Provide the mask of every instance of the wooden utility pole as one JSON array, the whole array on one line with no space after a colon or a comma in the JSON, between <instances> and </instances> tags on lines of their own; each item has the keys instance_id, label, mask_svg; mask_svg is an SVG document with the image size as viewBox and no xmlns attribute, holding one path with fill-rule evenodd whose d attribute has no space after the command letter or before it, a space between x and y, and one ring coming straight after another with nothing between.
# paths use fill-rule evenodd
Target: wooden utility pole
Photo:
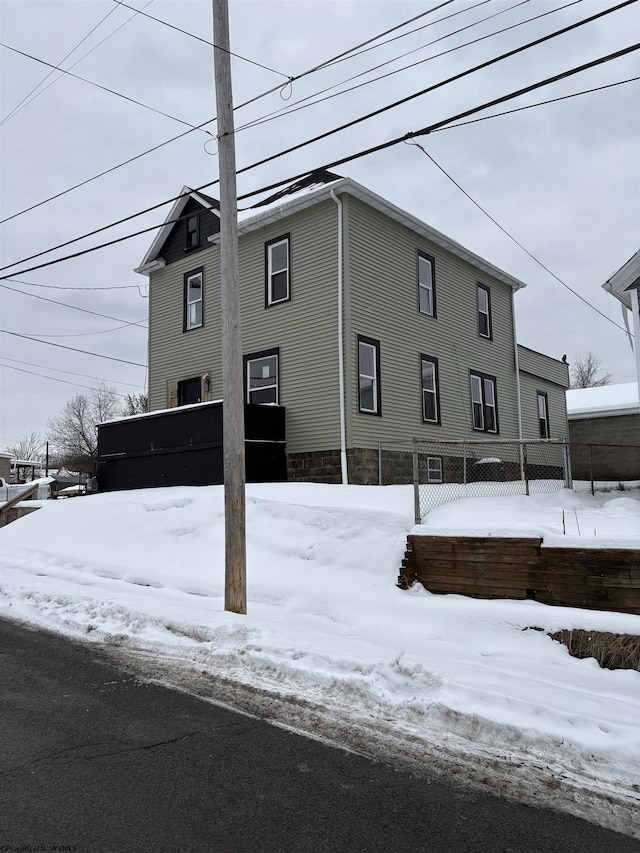
<instances>
[{"instance_id":1,"label":"wooden utility pole","mask_svg":"<svg viewBox=\"0 0 640 853\"><path fill-rule=\"evenodd\" d=\"M221 233L220 241L222 329L224 484L225 504L225 610L246 614L246 538L245 513L244 391L243 387L238 260L237 201L234 123L229 44L228 0L213 0L214 62L219 159Z\"/></svg>"}]
</instances>

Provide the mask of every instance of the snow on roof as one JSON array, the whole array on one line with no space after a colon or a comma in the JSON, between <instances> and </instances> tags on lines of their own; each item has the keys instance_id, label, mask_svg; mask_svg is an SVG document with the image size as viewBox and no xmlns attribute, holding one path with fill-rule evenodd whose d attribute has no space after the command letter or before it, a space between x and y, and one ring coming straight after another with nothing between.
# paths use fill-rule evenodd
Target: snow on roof
<instances>
[{"instance_id":1,"label":"snow on roof","mask_svg":"<svg viewBox=\"0 0 640 853\"><path fill-rule=\"evenodd\" d=\"M569 420L587 417L599 417L613 415L633 414L639 411L638 385L634 382L581 389L574 389L566 391L567 413Z\"/></svg>"}]
</instances>

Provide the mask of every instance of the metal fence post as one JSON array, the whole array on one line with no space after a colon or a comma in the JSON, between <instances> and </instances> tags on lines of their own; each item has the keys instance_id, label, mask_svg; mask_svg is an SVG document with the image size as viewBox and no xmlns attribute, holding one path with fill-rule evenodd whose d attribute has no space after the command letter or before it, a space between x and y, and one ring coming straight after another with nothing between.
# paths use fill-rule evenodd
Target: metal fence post
<instances>
[{"instance_id":1,"label":"metal fence post","mask_svg":"<svg viewBox=\"0 0 640 853\"><path fill-rule=\"evenodd\" d=\"M590 476L591 494L594 495L595 493L594 485L593 464L593 445L589 444L589 456Z\"/></svg>"},{"instance_id":2,"label":"metal fence post","mask_svg":"<svg viewBox=\"0 0 640 853\"><path fill-rule=\"evenodd\" d=\"M563 456L564 476L565 488L569 489L573 489L570 455L570 447L565 438L563 441Z\"/></svg>"},{"instance_id":3,"label":"metal fence post","mask_svg":"<svg viewBox=\"0 0 640 853\"><path fill-rule=\"evenodd\" d=\"M413 472L414 500L414 523L417 525L421 523L421 515L419 483L419 470L418 447L418 441L414 437L413 442L412 460Z\"/></svg>"},{"instance_id":4,"label":"metal fence post","mask_svg":"<svg viewBox=\"0 0 640 853\"><path fill-rule=\"evenodd\" d=\"M467 447L466 443L463 443L463 485L467 485Z\"/></svg>"},{"instance_id":5,"label":"metal fence post","mask_svg":"<svg viewBox=\"0 0 640 853\"><path fill-rule=\"evenodd\" d=\"M526 443L522 443L523 457L523 461L525 481L525 493L528 497L530 493L529 484L528 460L527 455L527 448Z\"/></svg>"},{"instance_id":6,"label":"metal fence post","mask_svg":"<svg viewBox=\"0 0 640 853\"><path fill-rule=\"evenodd\" d=\"M383 485L382 478L382 441L378 441L378 465L379 485Z\"/></svg>"}]
</instances>

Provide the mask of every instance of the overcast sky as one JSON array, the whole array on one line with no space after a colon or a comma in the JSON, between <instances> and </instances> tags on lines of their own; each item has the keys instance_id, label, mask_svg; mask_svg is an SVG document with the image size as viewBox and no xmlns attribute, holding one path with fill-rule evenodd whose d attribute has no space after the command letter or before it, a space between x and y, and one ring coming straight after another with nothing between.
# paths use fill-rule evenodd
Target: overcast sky
<instances>
[{"instance_id":1,"label":"overcast sky","mask_svg":"<svg viewBox=\"0 0 640 853\"><path fill-rule=\"evenodd\" d=\"M102 378L123 395L145 390L147 278L133 272L155 236L155 231L76 258L21 275L26 268L162 223L169 206L30 262L22 260L175 196L184 185L200 186L219 177L215 139L199 129L52 201L41 203L214 117L211 0L131 1L130 5L192 34L187 35L108 0L1 0L1 120L1 267L21 282L1 281L1 329L61 345L54 346L0 333L0 450L33 431L41 432L69 398ZM519 343L558 358L566 353L570 362L592 350L616 383L634 379L634 361L618 302L600 287L637 249L640 242L640 91L638 81L420 137L417 141L458 184L551 272L611 320L599 315L539 266L464 195L418 148L402 144L336 168L528 284L516 297ZM612 0L524 0L424 2L230 0L231 45L233 82L236 106L279 85L284 87L235 112L239 169L617 4ZM640 42L638 2L240 176L237 192L245 193L344 157ZM477 118L640 76L640 50L478 114ZM374 43L388 42L287 85L288 79L440 5L437 9ZM321 102L240 131L242 126L331 87ZM52 69L15 51L67 69L104 89L56 71L33 91ZM71 351L62 346L108 355L129 364ZM359 83L368 84L330 99L325 98ZM42 300L62 301L85 312Z\"/></svg>"}]
</instances>

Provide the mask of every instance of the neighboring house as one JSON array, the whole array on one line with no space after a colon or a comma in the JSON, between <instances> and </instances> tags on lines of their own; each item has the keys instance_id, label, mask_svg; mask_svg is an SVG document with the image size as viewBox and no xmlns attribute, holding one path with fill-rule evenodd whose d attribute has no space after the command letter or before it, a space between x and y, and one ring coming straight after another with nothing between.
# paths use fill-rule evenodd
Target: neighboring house
<instances>
[{"instance_id":1,"label":"neighboring house","mask_svg":"<svg viewBox=\"0 0 640 853\"><path fill-rule=\"evenodd\" d=\"M10 480L11 472L11 461L15 458L13 454L5 453L0 453L0 477L8 482Z\"/></svg>"},{"instance_id":2,"label":"neighboring house","mask_svg":"<svg viewBox=\"0 0 640 853\"><path fill-rule=\"evenodd\" d=\"M315 174L239 216L239 262L245 402L285 407L289 478L360 483L378 482L378 441L418 438L429 440L475 439L562 438L567 432L564 391L568 384L567 365L515 344L513 296L524 284L356 182L326 173ZM137 271L149 276L149 411L218 399L222 396L219 235L218 202L185 187Z\"/></svg>"},{"instance_id":3,"label":"neighboring house","mask_svg":"<svg viewBox=\"0 0 640 853\"><path fill-rule=\"evenodd\" d=\"M630 383L572 390L567 391L567 410L571 445L572 474L575 479L616 480L620 481L640 479L640 413L637 383Z\"/></svg>"}]
</instances>

